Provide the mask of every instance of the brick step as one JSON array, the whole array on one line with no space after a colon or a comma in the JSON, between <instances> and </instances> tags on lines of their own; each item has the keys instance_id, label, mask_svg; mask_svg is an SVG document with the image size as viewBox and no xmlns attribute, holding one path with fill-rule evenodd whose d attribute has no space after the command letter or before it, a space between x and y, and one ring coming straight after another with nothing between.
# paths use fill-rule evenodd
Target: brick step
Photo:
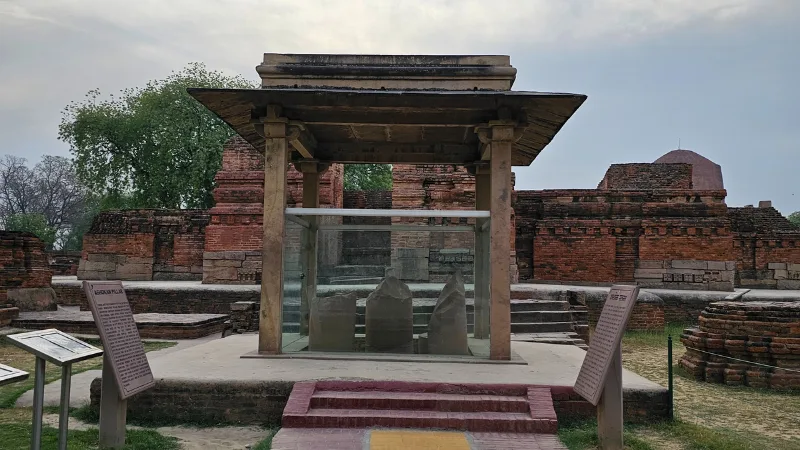
<instances>
[{"instance_id":1,"label":"brick step","mask_svg":"<svg viewBox=\"0 0 800 450\"><path fill-rule=\"evenodd\" d=\"M569 303L565 301L547 300L530 299L526 300L511 300L511 312L528 311L569 311Z\"/></svg>"},{"instance_id":2,"label":"brick step","mask_svg":"<svg viewBox=\"0 0 800 450\"><path fill-rule=\"evenodd\" d=\"M362 428L377 427L442 429L481 432L557 433L557 420L548 418L535 419L528 413L423 411L405 410L375 410L310 408L305 415L283 413L282 427L297 428Z\"/></svg>"},{"instance_id":3,"label":"brick step","mask_svg":"<svg viewBox=\"0 0 800 450\"><path fill-rule=\"evenodd\" d=\"M570 311L511 311L511 323L518 323L549 322L572 322L573 317Z\"/></svg>"},{"instance_id":4,"label":"brick step","mask_svg":"<svg viewBox=\"0 0 800 450\"><path fill-rule=\"evenodd\" d=\"M444 393L410 392L343 391L318 391L313 394L310 404L312 408L343 409L371 409L417 410L451 412L504 412L529 413L529 406L527 400L521 396L444 394Z\"/></svg>"},{"instance_id":5,"label":"brick step","mask_svg":"<svg viewBox=\"0 0 800 450\"><path fill-rule=\"evenodd\" d=\"M511 333L539 333L562 332L568 332L573 331L573 322L535 322L531 323L511 323Z\"/></svg>"}]
</instances>

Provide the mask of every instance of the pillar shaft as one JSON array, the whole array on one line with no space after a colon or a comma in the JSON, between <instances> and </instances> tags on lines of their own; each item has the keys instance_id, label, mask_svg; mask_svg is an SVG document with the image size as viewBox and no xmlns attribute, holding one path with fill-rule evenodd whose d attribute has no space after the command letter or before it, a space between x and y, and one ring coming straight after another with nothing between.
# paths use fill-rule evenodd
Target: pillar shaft
<instances>
[{"instance_id":1,"label":"pillar shaft","mask_svg":"<svg viewBox=\"0 0 800 450\"><path fill-rule=\"evenodd\" d=\"M266 139L265 152L265 165L263 223L262 273L258 353L277 354L281 353L282 343L283 264L288 146L286 135L286 122L274 117L272 122L269 118L264 125L264 134Z\"/></svg>"},{"instance_id":2,"label":"pillar shaft","mask_svg":"<svg viewBox=\"0 0 800 450\"><path fill-rule=\"evenodd\" d=\"M489 339L490 325L490 309L489 305L490 293L490 278L489 260L490 228L482 229L482 225L490 219L478 219L476 223L474 277L474 337L478 339ZM476 210L490 210L491 200L491 179L488 167L478 167L476 171Z\"/></svg>"},{"instance_id":3,"label":"pillar shaft","mask_svg":"<svg viewBox=\"0 0 800 450\"><path fill-rule=\"evenodd\" d=\"M305 216L310 226L302 229L301 245L302 249L301 260L303 278L301 282L300 335L308 335L309 306L311 299L316 296L317 280L317 226L318 220L316 216ZM303 208L319 208L319 172L317 163L309 163L301 166L303 177Z\"/></svg>"},{"instance_id":4,"label":"pillar shaft","mask_svg":"<svg viewBox=\"0 0 800 450\"><path fill-rule=\"evenodd\" d=\"M496 360L509 360L511 355L510 342L510 283L509 270L511 211L511 153L514 140L514 127L510 125L493 125L491 136L491 155L490 166L491 170L490 207L491 214L490 247L490 358Z\"/></svg>"}]
</instances>

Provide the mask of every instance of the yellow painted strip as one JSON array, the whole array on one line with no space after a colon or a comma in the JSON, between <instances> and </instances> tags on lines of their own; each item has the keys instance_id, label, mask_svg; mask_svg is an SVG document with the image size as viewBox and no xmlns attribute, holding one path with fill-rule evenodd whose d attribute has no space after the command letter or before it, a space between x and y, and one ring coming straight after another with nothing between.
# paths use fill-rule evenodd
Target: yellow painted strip
<instances>
[{"instance_id":1,"label":"yellow painted strip","mask_svg":"<svg viewBox=\"0 0 800 450\"><path fill-rule=\"evenodd\" d=\"M370 450L408 450L412 449L419 450L470 450L470 446L463 432L442 432L373 430L370 434Z\"/></svg>"}]
</instances>

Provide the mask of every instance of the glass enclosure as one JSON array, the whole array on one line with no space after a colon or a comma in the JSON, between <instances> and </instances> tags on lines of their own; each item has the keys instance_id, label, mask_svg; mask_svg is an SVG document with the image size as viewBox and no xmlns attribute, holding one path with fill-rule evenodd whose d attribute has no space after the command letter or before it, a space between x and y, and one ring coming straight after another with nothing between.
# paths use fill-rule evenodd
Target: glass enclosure
<instances>
[{"instance_id":1,"label":"glass enclosure","mask_svg":"<svg viewBox=\"0 0 800 450\"><path fill-rule=\"evenodd\" d=\"M284 244L283 325L282 352L325 352L411 354L489 358L488 331L476 332L476 321L485 320L488 329L488 297L478 307L480 317L476 319L475 280L480 278L478 292L484 284L488 290L488 211L326 210L327 215L310 215L301 208L288 208Z\"/></svg>"}]
</instances>

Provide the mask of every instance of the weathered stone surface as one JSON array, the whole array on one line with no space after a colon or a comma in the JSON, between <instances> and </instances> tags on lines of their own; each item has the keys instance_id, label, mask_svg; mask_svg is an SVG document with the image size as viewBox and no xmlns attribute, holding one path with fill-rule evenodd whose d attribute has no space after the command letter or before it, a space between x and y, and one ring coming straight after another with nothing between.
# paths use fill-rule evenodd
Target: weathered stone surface
<instances>
[{"instance_id":1,"label":"weathered stone surface","mask_svg":"<svg viewBox=\"0 0 800 450\"><path fill-rule=\"evenodd\" d=\"M20 312L19 308L8 305L0 305L0 328L9 325L12 321L18 317Z\"/></svg>"},{"instance_id":2,"label":"weathered stone surface","mask_svg":"<svg viewBox=\"0 0 800 450\"><path fill-rule=\"evenodd\" d=\"M8 289L8 302L23 312L36 311L53 311L57 310L56 295L55 291L51 288L32 288Z\"/></svg>"},{"instance_id":3,"label":"weathered stone surface","mask_svg":"<svg viewBox=\"0 0 800 450\"><path fill-rule=\"evenodd\" d=\"M366 312L365 316L366 332L366 352L413 353L413 308L412 293L408 286L395 277L390 276L381 281L376 290L371 293L366 301Z\"/></svg>"},{"instance_id":4,"label":"weathered stone surface","mask_svg":"<svg viewBox=\"0 0 800 450\"><path fill-rule=\"evenodd\" d=\"M355 342L356 308L357 295L353 293L328 297L313 297L309 303L309 351L350 352L354 350Z\"/></svg>"},{"instance_id":5,"label":"weathered stone surface","mask_svg":"<svg viewBox=\"0 0 800 450\"><path fill-rule=\"evenodd\" d=\"M465 291L463 278L460 272L456 272L445 285L438 299L428 325L428 352L432 354L451 355L469 355L467 332L467 321Z\"/></svg>"}]
</instances>

